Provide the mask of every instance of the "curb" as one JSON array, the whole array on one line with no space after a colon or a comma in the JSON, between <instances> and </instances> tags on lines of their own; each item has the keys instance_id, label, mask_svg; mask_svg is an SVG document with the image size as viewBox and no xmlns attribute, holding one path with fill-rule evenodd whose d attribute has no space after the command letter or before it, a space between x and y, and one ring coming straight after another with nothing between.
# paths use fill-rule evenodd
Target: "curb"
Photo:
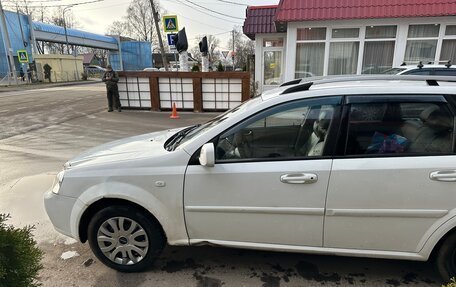
<instances>
[{"instance_id":1,"label":"curb","mask_svg":"<svg viewBox=\"0 0 456 287\"><path fill-rule=\"evenodd\" d=\"M10 92L21 91L26 91L43 89L47 88L60 87L71 86L88 85L100 83L102 83L101 79L100 81L93 81L73 82L60 83L52 84L48 84L30 85L23 86L27 88L22 88L14 86L9 86L3 87L6 90L2 90L2 86L1 88L0 86L0 93Z\"/></svg>"}]
</instances>

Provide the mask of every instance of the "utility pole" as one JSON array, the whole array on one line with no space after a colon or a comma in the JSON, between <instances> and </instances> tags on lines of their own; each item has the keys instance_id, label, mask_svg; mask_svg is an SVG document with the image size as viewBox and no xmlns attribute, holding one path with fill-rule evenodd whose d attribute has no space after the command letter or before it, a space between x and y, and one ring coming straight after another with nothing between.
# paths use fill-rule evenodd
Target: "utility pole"
<instances>
[{"instance_id":1,"label":"utility pole","mask_svg":"<svg viewBox=\"0 0 456 287\"><path fill-rule=\"evenodd\" d=\"M160 30L159 23L159 19L158 14L155 8L154 1L152 0L150 0L151 7L153 15L155 26L157 33L158 38L161 52L163 64L166 72L167 70L168 72L168 65L166 56Z\"/></svg>"},{"instance_id":2,"label":"utility pole","mask_svg":"<svg viewBox=\"0 0 456 287\"><path fill-rule=\"evenodd\" d=\"M235 29L233 29L232 34L232 50L233 48L232 57L233 67L233 71L235 71Z\"/></svg>"},{"instance_id":3,"label":"utility pole","mask_svg":"<svg viewBox=\"0 0 456 287\"><path fill-rule=\"evenodd\" d=\"M3 8L1 0L0 1L0 12L1 24L4 30L5 44L6 51L8 55L9 63L8 67L9 69L9 74L12 74L14 81L16 85L18 84L17 79L17 75L15 63L13 54L12 53L11 43L10 40L7 26L6 21L6 17ZM10 75L8 75L8 84L10 84Z\"/></svg>"}]
</instances>

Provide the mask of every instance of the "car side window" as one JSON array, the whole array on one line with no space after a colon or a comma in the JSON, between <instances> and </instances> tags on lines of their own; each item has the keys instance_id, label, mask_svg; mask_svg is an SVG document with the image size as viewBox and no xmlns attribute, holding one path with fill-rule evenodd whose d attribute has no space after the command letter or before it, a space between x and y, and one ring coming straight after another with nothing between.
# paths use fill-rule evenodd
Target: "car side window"
<instances>
[{"instance_id":1,"label":"car side window","mask_svg":"<svg viewBox=\"0 0 456 287\"><path fill-rule=\"evenodd\" d=\"M411 70L403 73L403 75L430 75L432 74L432 70L430 69L414 69L416 70Z\"/></svg>"},{"instance_id":2,"label":"car side window","mask_svg":"<svg viewBox=\"0 0 456 287\"><path fill-rule=\"evenodd\" d=\"M454 118L450 111L447 103L399 102L378 102L374 103L367 103L351 104L349 114L347 136L346 155L377 154L449 154L453 152L453 140Z\"/></svg>"},{"instance_id":3,"label":"car side window","mask_svg":"<svg viewBox=\"0 0 456 287\"><path fill-rule=\"evenodd\" d=\"M327 142L327 137L333 121L336 108L340 106L341 97L333 97L331 98L302 100L289 103L274 107L260 113L235 126L220 136L216 145L216 157L217 161L254 159L311 157L322 156Z\"/></svg>"}]
</instances>

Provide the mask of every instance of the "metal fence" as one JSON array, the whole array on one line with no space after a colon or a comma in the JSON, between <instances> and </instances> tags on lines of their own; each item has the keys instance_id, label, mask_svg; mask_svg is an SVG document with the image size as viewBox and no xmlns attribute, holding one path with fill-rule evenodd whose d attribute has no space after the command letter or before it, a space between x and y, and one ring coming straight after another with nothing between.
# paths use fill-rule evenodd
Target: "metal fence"
<instances>
[{"instance_id":1,"label":"metal fence","mask_svg":"<svg viewBox=\"0 0 456 287\"><path fill-rule=\"evenodd\" d=\"M210 72L206 73L198 72L120 72L119 90L121 103L123 107L158 110L170 110L175 103L177 108L182 110L205 111L223 111L235 107L250 97L249 89L250 79L249 73L241 72Z\"/></svg>"}]
</instances>

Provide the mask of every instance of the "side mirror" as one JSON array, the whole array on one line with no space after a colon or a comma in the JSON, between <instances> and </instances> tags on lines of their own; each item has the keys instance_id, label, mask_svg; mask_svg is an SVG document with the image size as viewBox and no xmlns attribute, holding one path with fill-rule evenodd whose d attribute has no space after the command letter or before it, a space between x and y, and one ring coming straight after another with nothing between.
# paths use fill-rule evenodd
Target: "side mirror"
<instances>
[{"instance_id":1,"label":"side mirror","mask_svg":"<svg viewBox=\"0 0 456 287\"><path fill-rule=\"evenodd\" d=\"M213 167L215 164L215 151L214 144L212 143L206 143L206 144L202 146L199 158L199 161L202 166L211 167Z\"/></svg>"}]
</instances>

